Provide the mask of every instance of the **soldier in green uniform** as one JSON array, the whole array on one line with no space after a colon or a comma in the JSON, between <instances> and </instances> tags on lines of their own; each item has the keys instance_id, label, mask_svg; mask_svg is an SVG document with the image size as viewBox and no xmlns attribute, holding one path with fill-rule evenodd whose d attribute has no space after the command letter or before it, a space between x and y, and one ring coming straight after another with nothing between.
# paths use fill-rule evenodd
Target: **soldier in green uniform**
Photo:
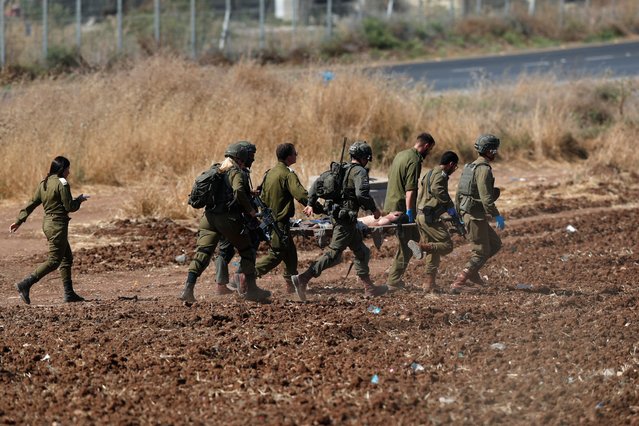
<instances>
[{"instance_id":1,"label":"soldier in green uniform","mask_svg":"<svg viewBox=\"0 0 639 426\"><path fill-rule=\"evenodd\" d=\"M71 270L73 257L68 238L69 213L79 210L81 204L90 197L83 194L73 199L67 178L70 172L70 161L62 156L58 156L51 163L49 173L39 185L32 199L25 208L21 210L15 223L10 226L10 232L16 232L36 207L42 204L44 209L43 231L48 240L49 252L47 260L36 268L35 272L16 285L18 291L21 298L26 304L30 304L30 291L31 287L49 273L59 268L64 288L64 302L80 302L85 300L73 290Z\"/></svg>"},{"instance_id":2,"label":"soldier in green uniform","mask_svg":"<svg viewBox=\"0 0 639 426\"><path fill-rule=\"evenodd\" d=\"M479 273L480 268L499 251L502 245L501 240L493 228L488 223L489 216L495 217L498 230L503 230L506 222L494 203L500 193L494 186L494 179L490 162L494 161L501 141L495 136L490 134L484 134L477 139L474 146L479 154L479 158L472 163L465 165L461 175L456 196L456 205L467 227L469 239L472 245L472 254L470 259L451 285L451 292L456 293L476 289L466 281L470 280L473 284L485 285Z\"/></svg>"},{"instance_id":3,"label":"soldier in green uniform","mask_svg":"<svg viewBox=\"0 0 639 426\"><path fill-rule=\"evenodd\" d=\"M389 289L385 286L375 286L370 278L369 269L370 250L363 242L363 236L357 225L357 219L359 208L372 211L376 220L380 217L381 213L370 193L370 186L368 172L365 167L372 159L372 149L365 141L357 141L350 146L349 151L351 162L346 168L343 189L343 198L335 210L332 220L333 224L333 232L331 241L326 252L318 259L302 274L292 276L292 282L300 299L305 301L307 284L314 277L319 277L322 271L340 263L342 253L348 246L353 252L355 270L360 282L364 285L366 297L383 295ZM310 191L308 204L304 211L309 217L313 212L313 207L317 201L317 195Z\"/></svg>"},{"instance_id":4,"label":"soldier in green uniform","mask_svg":"<svg viewBox=\"0 0 639 426\"><path fill-rule=\"evenodd\" d=\"M441 257L451 253L453 249L453 244L446 225L441 221L441 215L446 212L451 216L458 216L448 190L448 179L457 168L459 159L457 154L451 151L447 151L441 157L440 164L427 172L421 180L421 187L418 199L418 213L416 221L418 225L421 239L419 243L410 239L408 246L412 249L414 258L421 259L426 255L426 279L423 285L424 291L433 291L437 289L436 282L436 277Z\"/></svg>"},{"instance_id":5,"label":"soldier in green uniform","mask_svg":"<svg viewBox=\"0 0 639 426\"><path fill-rule=\"evenodd\" d=\"M186 302L192 303L196 301L194 294L194 289L197 279L208 266L212 255L223 235L238 251L241 257L240 263L243 273L242 281L246 291L242 295L246 300L262 301L270 297L270 292L259 288L256 283L255 266L256 255L251 243L251 239L245 229L245 220L242 213L256 221L257 213L250 199L250 189L247 176L243 171L249 157L248 149L237 143L229 146L225 153L225 159L219 169L220 173L225 173L225 191L228 195L214 206L207 206L201 219L198 233L196 254L190 265L186 282L180 298ZM225 202L225 198L229 198L229 202Z\"/></svg>"},{"instance_id":6,"label":"soldier in green uniform","mask_svg":"<svg viewBox=\"0 0 639 426\"><path fill-rule=\"evenodd\" d=\"M228 266L235 255L236 251L232 244L223 236L218 245L218 251L215 256L216 278L216 295L225 295L234 293L235 292L226 286L229 282L229 270ZM238 141L239 145L246 148L248 152L248 159L243 170L247 177L251 191L253 190L252 183L250 177L250 170L255 158L257 146L248 141ZM249 231L251 238L253 249L257 252L260 242L259 238L255 232ZM235 282L232 289L237 290Z\"/></svg>"},{"instance_id":7,"label":"soldier in green uniform","mask_svg":"<svg viewBox=\"0 0 639 426\"><path fill-rule=\"evenodd\" d=\"M387 191L384 206L384 211L389 212L399 211L406 214L409 223L415 223L419 180L423 161L435 144L434 138L428 133L421 133L417 138L414 147L400 152L395 156L389 171ZM402 278L412 256L412 250L407 246L409 240L419 241L419 232L416 226L400 228L398 235L399 245L394 262L389 272L387 283L390 288L394 290L406 288Z\"/></svg>"},{"instance_id":8,"label":"soldier in green uniform","mask_svg":"<svg viewBox=\"0 0 639 426\"><path fill-rule=\"evenodd\" d=\"M297 152L294 145L290 143L279 144L276 149L277 165L266 172L260 188L262 201L270 208L280 230L285 237L283 242L276 233L272 232L269 253L257 261L256 266L257 276L261 277L283 262L285 267L283 276L286 283L287 293L294 293L295 290L290 277L298 274L298 260L297 251L290 232L290 219L295 215L295 199L305 207L308 203L308 195L307 191L300 182L298 177L290 167L297 159Z\"/></svg>"}]
</instances>

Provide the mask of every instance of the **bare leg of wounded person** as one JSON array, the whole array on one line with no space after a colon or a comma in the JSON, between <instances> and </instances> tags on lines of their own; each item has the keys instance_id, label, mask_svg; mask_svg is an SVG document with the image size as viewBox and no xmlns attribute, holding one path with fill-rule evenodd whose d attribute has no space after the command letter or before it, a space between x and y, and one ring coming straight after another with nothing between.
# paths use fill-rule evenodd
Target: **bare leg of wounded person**
<instances>
[{"instance_id":1,"label":"bare leg of wounded person","mask_svg":"<svg viewBox=\"0 0 639 426\"><path fill-rule=\"evenodd\" d=\"M358 218L358 221L369 227L373 227L387 225L397 222L402 214L402 212L395 211L379 218L380 219L375 219L373 215L363 216L365 217Z\"/></svg>"}]
</instances>

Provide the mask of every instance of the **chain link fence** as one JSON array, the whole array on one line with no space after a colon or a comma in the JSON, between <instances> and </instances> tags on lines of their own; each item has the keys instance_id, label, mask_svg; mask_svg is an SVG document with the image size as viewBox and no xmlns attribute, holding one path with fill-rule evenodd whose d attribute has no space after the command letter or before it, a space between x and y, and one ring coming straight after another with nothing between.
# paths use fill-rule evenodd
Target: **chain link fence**
<instances>
[{"instance_id":1,"label":"chain link fence","mask_svg":"<svg viewBox=\"0 0 639 426\"><path fill-rule=\"evenodd\" d=\"M469 16L507 16L516 13L534 15L543 10L550 11L562 26L567 14L586 14L595 6L609 14L621 13L620 4L622 0L340 0L0 0L0 65L41 63L73 51L90 64L106 64L118 57L134 57L162 50L176 52L202 61L209 57L230 57L277 49L288 51L329 40L334 36L337 28L354 28L364 19L370 17L389 20L437 21L444 25Z\"/></svg>"}]
</instances>

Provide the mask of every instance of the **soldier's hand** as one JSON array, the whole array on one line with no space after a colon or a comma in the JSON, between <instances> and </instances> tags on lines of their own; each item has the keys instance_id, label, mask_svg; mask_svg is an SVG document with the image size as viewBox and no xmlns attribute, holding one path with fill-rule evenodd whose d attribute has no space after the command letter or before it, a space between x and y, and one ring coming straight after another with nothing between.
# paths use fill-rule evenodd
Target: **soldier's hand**
<instances>
[{"instance_id":1,"label":"soldier's hand","mask_svg":"<svg viewBox=\"0 0 639 426\"><path fill-rule=\"evenodd\" d=\"M505 227L505 219L500 215L499 215L495 217L495 219L497 224L497 228L502 231Z\"/></svg>"},{"instance_id":2,"label":"soldier's hand","mask_svg":"<svg viewBox=\"0 0 639 426\"><path fill-rule=\"evenodd\" d=\"M374 211L373 214L374 219L378 219L382 216L382 212L378 209Z\"/></svg>"},{"instance_id":3,"label":"soldier's hand","mask_svg":"<svg viewBox=\"0 0 639 426\"><path fill-rule=\"evenodd\" d=\"M90 198L91 197L87 194L80 194L77 198L78 201L82 203L83 202Z\"/></svg>"},{"instance_id":4,"label":"soldier's hand","mask_svg":"<svg viewBox=\"0 0 639 426\"><path fill-rule=\"evenodd\" d=\"M306 206L303 210L303 211L305 215L310 217L313 213L313 207L311 206Z\"/></svg>"},{"instance_id":5,"label":"soldier's hand","mask_svg":"<svg viewBox=\"0 0 639 426\"><path fill-rule=\"evenodd\" d=\"M12 233L16 232L21 225L20 223L12 223L10 226L10 233Z\"/></svg>"},{"instance_id":6,"label":"soldier's hand","mask_svg":"<svg viewBox=\"0 0 639 426\"><path fill-rule=\"evenodd\" d=\"M258 216L258 212L255 210L251 210L248 214L252 219L256 219Z\"/></svg>"}]
</instances>

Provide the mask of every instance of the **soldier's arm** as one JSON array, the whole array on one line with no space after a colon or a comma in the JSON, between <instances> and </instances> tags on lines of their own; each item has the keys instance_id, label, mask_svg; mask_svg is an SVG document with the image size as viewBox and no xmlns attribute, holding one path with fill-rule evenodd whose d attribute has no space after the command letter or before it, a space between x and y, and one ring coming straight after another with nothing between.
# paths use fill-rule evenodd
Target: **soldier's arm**
<instances>
[{"instance_id":1,"label":"soldier's arm","mask_svg":"<svg viewBox=\"0 0 639 426\"><path fill-rule=\"evenodd\" d=\"M377 211L378 209L374 200L370 194L370 185L368 173L364 168L355 166L352 171L355 188L355 194L360 205L364 210Z\"/></svg>"},{"instance_id":2,"label":"soldier's arm","mask_svg":"<svg viewBox=\"0 0 639 426\"><path fill-rule=\"evenodd\" d=\"M494 195L493 181L491 169L488 167L477 167L475 171L476 181L478 190L482 204L486 213L494 217L500 215L500 213L495 204Z\"/></svg>"},{"instance_id":3,"label":"soldier's arm","mask_svg":"<svg viewBox=\"0 0 639 426\"><path fill-rule=\"evenodd\" d=\"M229 175L229 179L233 193L235 199L243 211L253 216L254 216L256 212L251 201L250 196L247 192L245 188L249 186L247 182L245 186L245 181L246 177L241 171L232 169L228 171Z\"/></svg>"},{"instance_id":4,"label":"soldier's arm","mask_svg":"<svg viewBox=\"0 0 639 426\"><path fill-rule=\"evenodd\" d=\"M18 217L15 223L19 225L25 222L30 214L42 203L41 196L41 188L39 185L34 195L26 207L19 212Z\"/></svg>"},{"instance_id":5,"label":"soldier's arm","mask_svg":"<svg viewBox=\"0 0 639 426\"><path fill-rule=\"evenodd\" d=\"M437 174L431 184L431 192L433 196L437 199L438 205L443 205L446 209L454 207L454 204L449 194L448 189L448 180L444 178L442 174Z\"/></svg>"},{"instance_id":6,"label":"soldier's arm","mask_svg":"<svg viewBox=\"0 0 639 426\"><path fill-rule=\"evenodd\" d=\"M81 199L73 199L71 194L70 187L66 179L61 178L59 182L59 191L61 196L61 200L64 207L67 212L74 212L79 210L81 203Z\"/></svg>"},{"instance_id":7,"label":"soldier's arm","mask_svg":"<svg viewBox=\"0 0 639 426\"><path fill-rule=\"evenodd\" d=\"M302 205L306 206L308 205L309 195L307 191L300 182L298 176L294 172L290 172L287 177L287 186L289 191L293 197Z\"/></svg>"}]
</instances>

